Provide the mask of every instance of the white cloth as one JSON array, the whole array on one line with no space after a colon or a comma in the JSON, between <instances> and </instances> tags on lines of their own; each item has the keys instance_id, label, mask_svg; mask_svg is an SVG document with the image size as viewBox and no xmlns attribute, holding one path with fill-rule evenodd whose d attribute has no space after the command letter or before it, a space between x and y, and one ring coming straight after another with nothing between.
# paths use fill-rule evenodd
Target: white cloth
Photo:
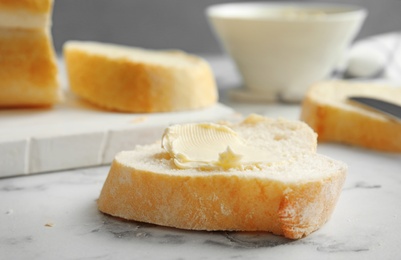
<instances>
[{"instance_id":1,"label":"white cloth","mask_svg":"<svg viewBox=\"0 0 401 260\"><path fill-rule=\"evenodd\" d=\"M395 32L371 37L356 42L351 47L347 54L345 69L344 73L345 77L356 78L380 78L393 81L401 82L401 32Z\"/></svg>"}]
</instances>

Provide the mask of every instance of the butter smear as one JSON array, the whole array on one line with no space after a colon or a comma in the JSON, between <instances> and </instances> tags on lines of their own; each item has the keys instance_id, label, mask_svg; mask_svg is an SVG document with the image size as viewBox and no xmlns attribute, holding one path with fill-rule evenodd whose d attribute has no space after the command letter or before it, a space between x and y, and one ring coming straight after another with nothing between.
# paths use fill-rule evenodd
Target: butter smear
<instances>
[{"instance_id":1,"label":"butter smear","mask_svg":"<svg viewBox=\"0 0 401 260\"><path fill-rule=\"evenodd\" d=\"M243 169L254 166L258 167L258 164L268 161L274 156L269 152L256 147L247 145L246 141L242 138L232 129L224 125L209 123L200 123L198 124L189 124L172 126L166 129L162 138L162 146L170 155L173 159L176 167L181 169L194 168L208 170L227 170L231 168L239 169Z\"/></svg>"}]
</instances>

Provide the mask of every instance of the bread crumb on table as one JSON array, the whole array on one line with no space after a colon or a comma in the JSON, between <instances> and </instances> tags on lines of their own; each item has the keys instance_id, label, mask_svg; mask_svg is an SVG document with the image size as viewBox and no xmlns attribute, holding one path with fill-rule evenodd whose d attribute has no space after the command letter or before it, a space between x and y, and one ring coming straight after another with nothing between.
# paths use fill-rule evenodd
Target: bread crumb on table
<instances>
[{"instance_id":1,"label":"bread crumb on table","mask_svg":"<svg viewBox=\"0 0 401 260\"><path fill-rule=\"evenodd\" d=\"M147 120L147 117L145 116L139 116L141 117L136 117L132 120L131 121L131 122L136 124L137 123L141 123Z\"/></svg>"}]
</instances>

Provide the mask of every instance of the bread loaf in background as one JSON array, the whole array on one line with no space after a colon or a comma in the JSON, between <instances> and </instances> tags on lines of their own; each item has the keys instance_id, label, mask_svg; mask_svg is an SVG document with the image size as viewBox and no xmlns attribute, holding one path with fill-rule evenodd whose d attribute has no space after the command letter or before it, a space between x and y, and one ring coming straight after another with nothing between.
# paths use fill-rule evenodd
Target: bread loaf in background
<instances>
[{"instance_id":1,"label":"bread loaf in background","mask_svg":"<svg viewBox=\"0 0 401 260\"><path fill-rule=\"evenodd\" d=\"M218 98L217 90L213 74L207 62L196 56L179 51L155 51L123 46L94 42L69 41L64 46L64 56L66 64L70 89L78 96L100 107L111 110L126 112L164 112L196 109L210 106L216 103Z\"/></svg>"},{"instance_id":2,"label":"bread loaf in background","mask_svg":"<svg viewBox=\"0 0 401 260\"><path fill-rule=\"evenodd\" d=\"M303 122L264 118L260 116L252 115L239 124L225 124L244 139L246 144L270 152L278 160L273 162L271 157L257 166L244 169L233 168L225 170L180 169L175 166L174 159L158 144L137 147L134 151L121 152L115 158L98 200L98 206L101 212L126 219L191 230L222 230L267 231L293 239L299 239L318 229L329 219L339 197L346 175L347 165L316 153L316 134ZM196 138L197 142L203 139Z\"/></svg>"},{"instance_id":3,"label":"bread loaf in background","mask_svg":"<svg viewBox=\"0 0 401 260\"><path fill-rule=\"evenodd\" d=\"M379 112L372 110L352 102L347 99L351 96L360 96L377 98L397 104L401 106L401 88L362 82L332 81L326 81L314 84L309 90L304 99L302 105L301 120L305 121L318 135L318 140L323 142L328 141L339 142L387 152L401 152L401 123L387 117Z\"/></svg>"},{"instance_id":4,"label":"bread loaf in background","mask_svg":"<svg viewBox=\"0 0 401 260\"><path fill-rule=\"evenodd\" d=\"M55 104L60 100L60 94L59 85L57 77L57 65L50 30L50 19L53 1L49 0L22 0L14 1L0 0L0 107L16 107L49 106Z\"/></svg>"},{"instance_id":5,"label":"bread loaf in background","mask_svg":"<svg viewBox=\"0 0 401 260\"><path fill-rule=\"evenodd\" d=\"M53 0L0 0L0 27L13 28L36 29L44 29L49 27L51 23L51 15L53 4Z\"/></svg>"}]
</instances>

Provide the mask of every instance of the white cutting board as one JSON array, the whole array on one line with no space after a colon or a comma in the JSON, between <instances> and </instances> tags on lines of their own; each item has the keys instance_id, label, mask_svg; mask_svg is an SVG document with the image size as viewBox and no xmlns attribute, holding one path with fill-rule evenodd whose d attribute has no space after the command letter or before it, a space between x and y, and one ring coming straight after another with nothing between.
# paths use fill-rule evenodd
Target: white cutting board
<instances>
[{"instance_id":1,"label":"white cutting board","mask_svg":"<svg viewBox=\"0 0 401 260\"><path fill-rule=\"evenodd\" d=\"M79 100L67 92L65 102L50 109L20 109L0 110L0 177L12 176L92 166L110 163L118 151L133 149L137 144L148 144L160 139L164 129L171 124L187 122L204 121L213 121L228 118L234 115L234 111L230 108L221 104L205 109L182 112L145 114L119 113L101 110Z\"/></svg>"}]
</instances>

